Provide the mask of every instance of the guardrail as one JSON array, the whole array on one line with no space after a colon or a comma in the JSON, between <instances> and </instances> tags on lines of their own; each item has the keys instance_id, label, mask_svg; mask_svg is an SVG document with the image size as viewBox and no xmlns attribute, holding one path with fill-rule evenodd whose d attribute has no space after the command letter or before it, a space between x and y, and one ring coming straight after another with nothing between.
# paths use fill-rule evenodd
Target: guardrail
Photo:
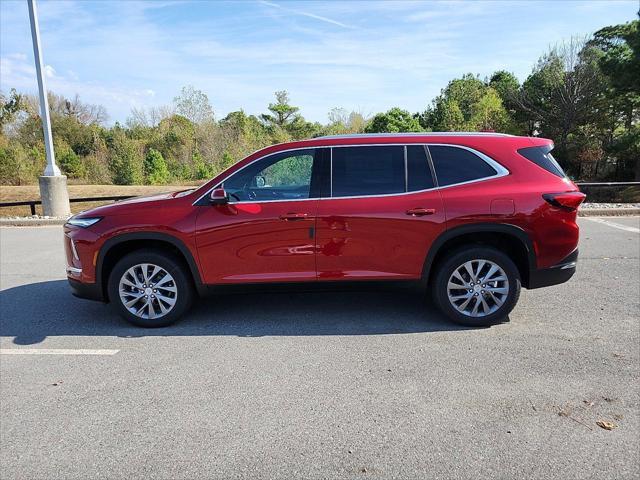
<instances>
[{"instance_id":1,"label":"guardrail","mask_svg":"<svg viewBox=\"0 0 640 480\"><path fill-rule=\"evenodd\" d=\"M640 182L581 182L575 184L580 188L585 187L589 188L610 187L622 187L635 186L640 187ZM135 195L127 195L123 196L111 196L89 197L73 198L69 200L72 203L111 201L116 201L135 197ZM31 215L36 215L36 205L40 205L43 203L39 200L29 200L31 201L7 202L0 203L0 208L6 207L23 206L29 206L30 208Z\"/></svg>"},{"instance_id":2,"label":"guardrail","mask_svg":"<svg viewBox=\"0 0 640 480\"><path fill-rule=\"evenodd\" d=\"M125 196L109 196L91 197L87 197L75 198L69 199L70 203L95 202L104 201L113 201L126 199L135 197L135 195L127 195ZM30 206L31 215L36 215L36 211L35 206L42 204L41 200L29 200L31 201L8 202L4 202L0 203L0 208L4 207L23 206Z\"/></svg>"},{"instance_id":3,"label":"guardrail","mask_svg":"<svg viewBox=\"0 0 640 480\"><path fill-rule=\"evenodd\" d=\"M640 186L640 182L580 182L575 184L579 187L615 187L636 186Z\"/></svg>"}]
</instances>

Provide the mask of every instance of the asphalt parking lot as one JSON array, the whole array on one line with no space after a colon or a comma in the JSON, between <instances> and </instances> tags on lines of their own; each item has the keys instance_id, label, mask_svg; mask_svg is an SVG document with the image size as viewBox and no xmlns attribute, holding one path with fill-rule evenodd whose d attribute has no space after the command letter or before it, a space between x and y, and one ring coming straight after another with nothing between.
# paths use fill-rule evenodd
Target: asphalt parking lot
<instances>
[{"instance_id":1,"label":"asphalt parking lot","mask_svg":"<svg viewBox=\"0 0 640 480\"><path fill-rule=\"evenodd\" d=\"M578 273L567 285L524 292L509 322L486 329L467 329L450 324L411 290L251 293L212 297L200 302L181 324L160 330L144 330L126 325L105 305L73 298L66 285L60 227L0 228L0 353L21 348L25 352L0 355L0 476L3 480L41 478L157 478L486 478L640 478L640 240L638 216L601 219L581 218L582 238ZM67 354L44 355L42 349L65 349ZM616 426L610 431L597 426L599 420Z\"/></svg>"}]
</instances>

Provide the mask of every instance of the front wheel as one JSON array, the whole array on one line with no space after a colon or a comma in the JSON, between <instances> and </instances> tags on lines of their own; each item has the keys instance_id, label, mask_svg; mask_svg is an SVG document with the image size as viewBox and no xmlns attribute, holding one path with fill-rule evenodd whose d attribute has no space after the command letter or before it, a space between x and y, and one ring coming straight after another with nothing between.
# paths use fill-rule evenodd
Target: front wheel
<instances>
[{"instance_id":1,"label":"front wheel","mask_svg":"<svg viewBox=\"0 0 640 480\"><path fill-rule=\"evenodd\" d=\"M143 327L163 327L175 323L190 307L193 297L193 285L186 269L180 261L173 256L160 251L137 251L123 257L114 267L109 277L108 289L110 301L120 315L132 324Z\"/></svg>"},{"instance_id":2,"label":"front wheel","mask_svg":"<svg viewBox=\"0 0 640 480\"><path fill-rule=\"evenodd\" d=\"M474 246L458 250L441 264L436 273L433 286L434 301L441 311L456 323L468 326L487 326L503 321L515 307L520 294L521 284L519 272L513 261L506 255L495 248Z\"/></svg>"}]
</instances>

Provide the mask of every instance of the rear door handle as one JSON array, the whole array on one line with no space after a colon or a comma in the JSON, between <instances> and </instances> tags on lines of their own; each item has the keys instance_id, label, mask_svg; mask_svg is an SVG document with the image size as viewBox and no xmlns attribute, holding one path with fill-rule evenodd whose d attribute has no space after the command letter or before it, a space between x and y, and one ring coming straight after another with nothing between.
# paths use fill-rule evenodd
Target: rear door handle
<instances>
[{"instance_id":1,"label":"rear door handle","mask_svg":"<svg viewBox=\"0 0 640 480\"><path fill-rule=\"evenodd\" d=\"M281 214L280 219L283 220L289 221L298 220L303 220L309 217L307 213L287 213L282 215Z\"/></svg>"},{"instance_id":2,"label":"rear door handle","mask_svg":"<svg viewBox=\"0 0 640 480\"><path fill-rule=\"evenodd\" d=\"M435 209L431 208L425 208L419 207L417 208L413 208L406 211L407 216L408 215L415 216L421 216L432 215L435 213Z\"/></svg>"}]
</instances>

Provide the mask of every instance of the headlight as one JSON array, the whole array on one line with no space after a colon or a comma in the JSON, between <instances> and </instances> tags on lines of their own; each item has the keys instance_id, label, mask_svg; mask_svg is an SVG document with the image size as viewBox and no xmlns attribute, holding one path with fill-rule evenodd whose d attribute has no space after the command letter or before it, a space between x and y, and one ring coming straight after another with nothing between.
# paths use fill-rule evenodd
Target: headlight
<instances>
[{"instance_id":1,"label":"headlight","mask_svg":"<svg viewBox=\"0 0 640 480\"><path fill-rule=\"evenodd\" d=\"M67 224L84 228L86 228L96 223L102 219L102 217L77 218L73 217L67 221Z\"/></svg>"}]
</instances>

